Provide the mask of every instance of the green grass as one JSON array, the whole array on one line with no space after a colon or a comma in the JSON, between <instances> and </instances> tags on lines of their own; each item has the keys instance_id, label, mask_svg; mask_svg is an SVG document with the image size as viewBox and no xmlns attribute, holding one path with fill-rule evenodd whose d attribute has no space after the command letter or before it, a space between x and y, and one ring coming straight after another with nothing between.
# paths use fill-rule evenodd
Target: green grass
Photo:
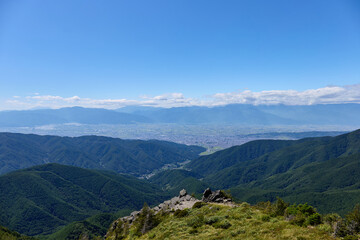
<instances>
[{"instance_id":1,"label":"green grass","mask_svg":"<svg viewBox=\"0 0 360 240\"><path fill-rule=\"evenodd\" d=\"M130 228L130 234L124 239L198 239L202 240L219 239L270 239L299 240L310 239L326 240L335 239L330 236L329 227L323 224L313 227L301 227L284 220L284 217L273 217L269 215L263 210L245 203L235 207L231 207L212 204L208 204L200 208L189 209L188 213L182 217L175 216L171 214L164 217L159 225L140 237L132 236ZM121 239L114 236L116 235L111 235L105 240L114 240Z\"/></svg>"}]
</instances>

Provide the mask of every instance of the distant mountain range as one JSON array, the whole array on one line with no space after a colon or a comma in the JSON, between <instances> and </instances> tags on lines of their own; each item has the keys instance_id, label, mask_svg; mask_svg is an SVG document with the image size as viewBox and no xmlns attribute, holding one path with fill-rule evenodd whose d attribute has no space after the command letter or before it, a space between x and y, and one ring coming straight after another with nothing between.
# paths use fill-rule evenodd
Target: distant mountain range
<instances>
[{"instance_id":1,"label":"distant mountain range","mask_svg":"<svg viewBox=\"0 0 360 240\"><path fill-rule=\"evenodd\" d=\"M146 141L140 140L124 140L116 138L94 136L72 137L42 136L32 134L0 133L0 174L32 166L49 163L57 163L86 168L107 170L139 176L143 174L147 174L167 164L187 161L198 157L199 153L205 151L204 147L190 146L163 141L151 140Z\"/></svg>"},{"instance_id":2,"label":"distant mountain range","mask_svg":"<svg viewBox=\"0 0 360 240\"><path fill-rule=\"evenodd\" d=\"M38 126L52 124L76 123L83 124L119 124L142 123L147 123L152 121L146 117L134 114L124 113L115 111L102 109L75 107L70 108L52 109L31 110L17 111L0 111L0 127L13 127Z\"/></svg>"},{"instance_id":3,"label":"distant mountain range","mask_svg":"<svg viewBox=\"0 0 360 240\"><path fill-rule=\"evenodd\" d=\"M163 108L141 107L127 107L115 110L98 109L75 107L70 108L15 111L0 111L0 127L28 127L55 124L75 123L84 124L116 124L153 123L212 124L233 124L256 125L293 125L298 124L325 125L341 125L358 126L360 121L360 104L327 104L303 106L271 105L261 105L257 106L242 104L231 104L231 105L212 107L200 107L196 106L190 107Z\"/></svg>"},{"instance_id":4,"label":"distant mountain range","mask_svg":"<svg viewBox=\"0 0 360 240\"><path fill-rule=\"evenodd\" d=\"M358 125L360 118L360 104L326 104L299 106L277 105L259 105L257 106L245 104L230 104L230 105L211 107L195 107L160 108L155 108L133 107L118 109L118 111L131 114L141 115L153 120L153 122L172 123L188 123L192 124L203 123L212 123L217 124L221 123L234 124L257 125L280 125L309 124L320 125L324 124L347 125Z\"/></svg>"}]
</instances>

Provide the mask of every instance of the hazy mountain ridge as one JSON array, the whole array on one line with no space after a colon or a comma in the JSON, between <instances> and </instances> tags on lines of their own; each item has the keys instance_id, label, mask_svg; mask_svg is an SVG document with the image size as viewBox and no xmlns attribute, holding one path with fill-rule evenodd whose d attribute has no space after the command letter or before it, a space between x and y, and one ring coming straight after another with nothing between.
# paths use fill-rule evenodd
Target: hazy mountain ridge
<instances>
[{"instance_id":1,"label":"hazy mountain ridge","mask_svg":"<svg viewBox=\"0 0 360 240\"><path fill-rule=\"evenodd\" d=\"M199 124L203 123L212 124L234 124L257 125L293 125L297 124L328 125L340 125L359 126L360 118L358 112L360 112L360 104L352 104L324 104L300 106L276 105L263 105L233 104L221 106L209 107L192 106L188 107L158 108L136 106L123 108L115 110L76 107L56 109L26 110L18 111L0 111L0 127L16 127L37 126L53 124L73 123L86 124L120 124L143 123L168 123L191 124Z\"/></svg>"},{"instance_id":2,"label":"hazy mountain ridge","mask_svg":"<svg viewBox=\"0 0 360 240\"><path fill-rule=\"evenodd\" d=\"M134 114L124 113L114 111L105 109L93 108L71 107L72 108L50 109L30 110L8 111L0 111L0 126L4 127L13 127L38 126L52 124L70 123L95 124L127 124L139 122L142 123L147 123L152 121L144 116L139 116Z\"/></svg>"},{"instance_id":3,"label":"hazy mountain ridge","mask_svg":"<svg viewBox=\"0 0 360 240\"><path fill-rule=\"evenodd\" d=\"M354 125L358 125L360 118L359 114L360 110L360 104L347 104L328 104L306 105L260 105L238 104L231 104L222 106L208 107L182 107L165 109L163 108L153 108L134 107L121 109L117 110L153 118L155 122L161 122L194 123L240 123L250 125L278 125L282 124L286 125L305 124L321 125L324 124L337 124L341 125L345 124Z\"/></svg>"}]
</instances>

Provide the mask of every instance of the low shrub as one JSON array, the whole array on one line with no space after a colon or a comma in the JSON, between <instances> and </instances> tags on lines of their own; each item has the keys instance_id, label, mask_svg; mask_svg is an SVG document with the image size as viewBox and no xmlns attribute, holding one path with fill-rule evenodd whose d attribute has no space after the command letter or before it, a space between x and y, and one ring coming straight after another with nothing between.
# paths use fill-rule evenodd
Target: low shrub
<instances>
[{"instance_id":1,"label":"low shrub","mask_svg":"<svg viewBox=\"0 0 360 240\"><path fill-rule=\"evenodd\" d=\"M134 226L132 234L135 236L140 236L144 234L152 229L157 226L160 222L161 221L158 216L155 216L153 212L145 202L144 205L135 221L134 220L133 226Z\"/></svg>"},{"instance_id":2,"label":"low shrub","mask_svg":"<svg viewBox=\"0 0 360 240\"><path fill-rule=\"evenodd\" d=\"M227 191L221 190L220 189L221 194L226 198L233 200L233 196L231 194L230 190L225 190Z\"/></svg>"},{"instance_id":3,"label":"low shrub","mask_svg":"<svg viewBox=\"0 0 360 240\"><path fill-rule=\"evenodd\" d=\"M206 224L211 225L215 223L220 221L222 219L218 216L213 216L208 218L205 220L205 222Z\"/></svg>"},{"instance_id":4,"label":"low shrub","mask_svg":"<svg viewBox=\"0 0 360 240\"><path fill-rule=\"evenodd\" d=\"M328 225L332 225L336 222L337 222L341 220L341 217L337 214L335 213L331 213L326 215L323 217L323 220L324 222L330 224Z\"/></svg>"},{"instance_id":5,"label":"low shrub","mask_svg":"<svg viewBox=\"0 0 360 240\"><path fill-rule=\"evenodd\" d=\"M220 221L213 224L214 227L217 228L227 229L231 227L232 226L231 223L227 220L222 220L224 221Z\"/></svg>"},{"instance_id":6,"label":"low shrub","mask_svg":"<svg viewBox=\"0 0 360 240\"><path fill-rule=\"evenodd\" d=\"M261 220L265 222L269 222L271 218L269 215L262 215L261 218Z\"/></svg>"},{"instance_id":7,"label":"low shrub","mask_svg":"<svg viewBox=\"0 0 360 240\"><path fill-rule=\"evenodd\" d=\"M300 204L298 205L294 204L286 208L285 213L286 218L293 224L300 226L315 225L317 225L321 223L321 216L320 214L316 212L316 209L306 203L304 204Z\"/></svg>"},{"instance_id":8,"label":"low shrub","mask_svg":"<svg viewBox=\"0 0 360 240\"><path fill-rule=\"evenodd\" d=\"M272 213L270 213L274 216L284 216L285 212L289 205L289 203L287 203L281 199L282 198L277 197L277 201L272 206Z\"/></svg>"},{"instance_id":9,"label":"low shrub","mask_svg":"<svg viewBox=\"0 0 360 240\"><path fill-rule=\"evenodd\" d=\"M355 234L360 232L360 206L358 203L351 212L346 215L346 221L349 228L351 228L352 233Z\"/></svg>"},{"instance_id":10,"label":"low shrub","mask_svg":"<svg viewBox=\"0 0 360 240\"><path fill-rule=\"evenodd\" d=\"M348 235L344 237L343 240L358 240L358 237L353 235Z\"/></svg>"},{"instance_id":11,"label":"low shrub","mask_svg":"<svg viewBox=\"0 0 360 240\"><path fill-rule=\"evenodd\" d=\"M189 213L188 209L184 209L184 210L177 209L174 213L174 216L180 218L187 216Z\"/></svg>"},{"instance_id":12,"label":"low shrub","mask_svg":"<svg viewBox=\"0 0 360 240\"><path fill-rule=\"evenodd\" d=\"M193 206L192 208L195 209L196 208L200 208L208 204L205 203L200 201L198 202L196 202Z\"/></svg>"},{"instance_id":13,"label":"low shrub","mask_svg":"<svg viewBox=\"0 0 360 240\"><path fill-rule=\"evenodd\" d=\"M306 219L306 220L305 224L308 225L317 225L321 223L321 215L319 213L315 213L311 215Z\"/></svg>"},{"instance_id":14,"label":"low shrub","mask_svg":"<svg viewBox=\"0 0 360 240\"><path fill-rule=\"evenodd\" d=\"M201 214L199 214L187 220L187 224L189 227L196 228L200 227L204 224L205 220L204 222L204 216Z\"/></svg>"},{"instance_id":15,"label":"low shrub","mask_svg":"<svg viewBox=\"0 0 360 240\"><path fill-rule=\"evenodd\" d=\"M191 234L195 234L198 233L198 230L195 228L193 228L189 230L190 235Z\"/></svg>"}]
</instances>

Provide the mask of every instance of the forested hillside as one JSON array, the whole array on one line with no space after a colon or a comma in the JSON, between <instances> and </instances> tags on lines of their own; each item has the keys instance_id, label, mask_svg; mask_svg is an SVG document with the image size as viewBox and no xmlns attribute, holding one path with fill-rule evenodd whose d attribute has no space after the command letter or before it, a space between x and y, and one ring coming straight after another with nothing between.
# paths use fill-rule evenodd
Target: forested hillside
<instances>
[{"instance_id":1,"label":"forested hillside","mask_svg":"<svg viewBox=\"0 0 360 240\"><path fill-rule=\"evenodd\" d=\"M42 136L30 134L0 133L0 174L15 170L42 164L51 163L56 163L93 169L102 169L114 171L120 173L132 174L136 176L148 173L161 167L166 164L187 161L195 158L206 149L196 146L190 146L163 141L151 140L147 141L137 140L126 140L114 138L95 136L73 137Z\"/></svg>"},{"instance_id":2,"label":"forested hillside","mask_svg":"<svg viewBox=\"0 0 360 240\"><path fill-rule=\"evenodd\" d=\"M182 189L187 189L188 192L197 195L201 194L209 185L204 182L199 180L201 176L193 172L182 169L175 169L173 170L169 170L161 172L148 179L148 181L162 187L163 190L168 192L173 195L177 193Z\"/></svg>"},{"instance_id":3,"label":"forested hillside","mask_svg":"<svg viewBox=\"0 0 360 240\"><path fill-rule=\"evenodd\" d=\"M14 231L12 231L4 227L0 226L0 239L3 240L35 240L35 238L30 237L22 235Z\"/></svg>"},{"instance_id":4,"label":"forested hillside","mask_svg":"<svg viewBox=\"0 0 360 240\"><path fill-rule=\"evenodd\" d=\"M137 209L142 207L143 203L154 204L163 200L169 196L156 186L130 176L124 176L110 172L82 169L77 167L67 166L56 164L47 164L13 172L0 176L0 224L18 232L29 235L46 234L53 232L56 228L67 224L74 221L82 220L93 215L105 212L110 212L114 213L120 210L129 209Z\"/></svg>"},{"instance_id":5,"label":"forested hillside","mask_svg":"<svg viewBox=\"0 0 360 240\"><path fill-rule=\"evenodd\" d=\"M276 198L277 195L293 202L300 201L307 201L317 206L320 211L324 212L335 211L341 213L348 211L359 199L360 193L357 186L360 181L360 155L360 130L334 137L307 138L295 141L256 141L221 151L195 160L188 165L197 173L202 173L203 181L213 187L232 190L233 195L239 199L253 203L263 200ZM274 151L258 151L265 146Z\"/></svg>"}]
</instances>

